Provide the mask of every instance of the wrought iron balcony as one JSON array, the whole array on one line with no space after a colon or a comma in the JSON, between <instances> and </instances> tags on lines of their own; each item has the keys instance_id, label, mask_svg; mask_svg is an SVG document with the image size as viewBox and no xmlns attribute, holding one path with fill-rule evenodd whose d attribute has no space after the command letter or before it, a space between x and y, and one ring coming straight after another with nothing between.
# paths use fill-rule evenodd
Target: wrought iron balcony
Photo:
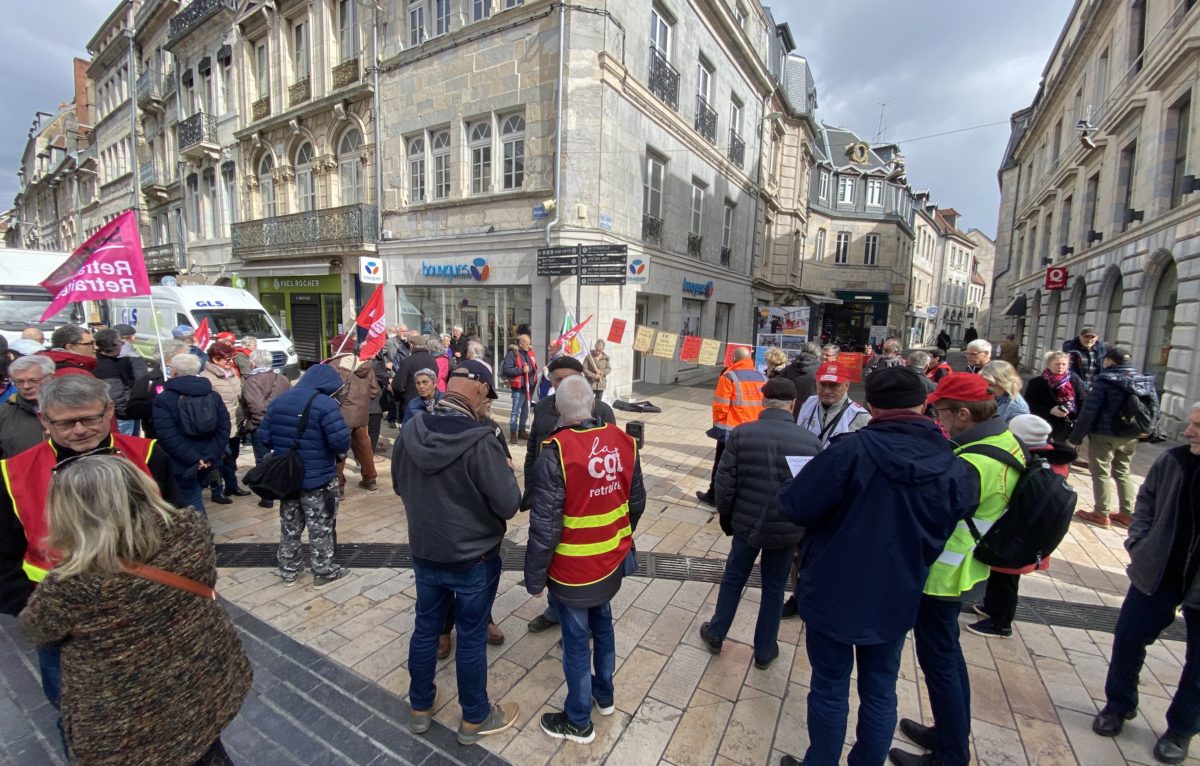
<instances>
[{"instance_id":1,"label":"wrought iron balcony","mask_svg":"<svg viewBox=\"0 0 1200 766\"><path fill-rule=\"evenodd\" d=\"M729 145L728 156L731 162L741 169L744 163L745 141L731 128L729 136Z\"/></svg>"},{"instance_id":2,"label":"wrought iron balcony","mask_svg":"<svg viewBox=\"0 0 1200 766\"><path fill-rule=\"evenodd\" d=\"M268 95L256 101L252 105L252 121L257 121L265 118L271 114L271 107L270 96Z\"/></svg>"},{"instance_id":3,"label":"wrought iron balcony","mask_svg":"<svg viewBox=\"0 0 1200 766\"><path fill-rule=\"evenodd\" d=\"M232 248L234 256L246 258L275 256L283 252L322 252L340 249L365 250L364 245L377 243L378 233L375 205L357 204L234 223L232 227Z\"/></svg>"},{"instance_id":4,"label":"wrought iron balcony","mask_svg":"<svg viewBox=\"0 0 1200 766\"><path fill-rule=\"evenodd\" d=\"M148 69L139 76L137 83L137 105L143 109L161 109L163 105L163 99L165 91L163 80L160 72L155 69Z\"/></svg>"},{"instance_id":5,"label":"wrought iron balcony","mask_svg":"<svg viewBox=\"0 0 1200 766\"><path fill-rule=\"evenodd\" d=\"M720 265L727 267L729 267L731 263L731 248L727 246L723 246L720 251Z\"/></svg>"},{"instance_id":6,"label":"wrought iron balcony","mask_svg":"<svg viewBox=\"0 0 1200 766\"><path fill-rule=\"evenodd\" d=\"M215 116L203 112L199 112L178 123L177 133L178 141L178 150L181 155L195 156L209 149L219 149Z\"/></svg>"},{"instance_id":7,"label":"wrought iron balcony","mask_svg":"<svg viewBox=\"0 0 1200 766\"><path fill-rule=\"evenodd\" d=\"M650 49L649 74L649 89L661 100L678 112L679 73L671 65L662 51L652 45Z\"/></svg>"},{"instance_id":8,"label":"wrought iron balcony","mask_svg":"<svg viewBox=\"0 0 1200 766\"><path fill-rule=\"evenodd\" d=\"M697 234L689 233L687 243L687 250L688 254L697 257L701 257L702 253L702 236Z\"/></svg>"},{"instance_id":9,"label":"wrought iron balcony","mask_svg":"<svg viewBox=\"0 0 1200 766\"><path fill-rule=\"evenodd\" d=\"M717 113L709 104L706 98L702 95L698 95L696 102L696 111L694 127L711 144L716 144L717 126Z\"/></svg>"},{"instance_id":10,"label":"wrought iron balcony","mask_svg":"<svg viewBox=\"0 0 1200 766\"><path fill-rule=\"evenodd\" d=\"M166 243L168 244L154 245L143 248L146 270L151 273L172 272L178 272L184 268L182 248L176 243Z\"/></svg>"},{"instance_id":11,"label":"wrought iron balcony","mask_svg":"<svg viewBox=\"0 0 1200 766\"><path fill-rule=\"evenodd\" d=\"M642 223L642 238L645 240L661 243L662 238L663 220L658 218L644 213Z\"/></svg>"},{"instance_id":12,"label":"wrought iron balcony","mask_svg":"<svg viewBox=\"0 0 1200 766\"><path fill-rule=\"evenodd\" d=\"M231 18L236 9L236 0L193 0L184 8L171 18L169 26L170 30L167 46L169 48L214 16L221 14L226 14Z\"/></svg>"},{"instance_id":13,"label":"wrought iron balcony","mask_svg":"<svg viewBox=\"0 0 1200 766\"><path fill-rule=\"evenodd\" d=\"M311 80L308 76L289 86L289 107L294 107L302 103L309 101L311 97Z\"/></svg>"},{"instance_id":14,"label":"wrought iron balcony","mask_svg":"<svg viewBox=\"0 0 1200 766\"><path fill-rule=\"evenodd\" d=\"M333 79L333 88L336 89L352 84L358 81L360 77L360 61L358 57L348 60L334 67L332 71Z\"/></svg>"}]
</instances>

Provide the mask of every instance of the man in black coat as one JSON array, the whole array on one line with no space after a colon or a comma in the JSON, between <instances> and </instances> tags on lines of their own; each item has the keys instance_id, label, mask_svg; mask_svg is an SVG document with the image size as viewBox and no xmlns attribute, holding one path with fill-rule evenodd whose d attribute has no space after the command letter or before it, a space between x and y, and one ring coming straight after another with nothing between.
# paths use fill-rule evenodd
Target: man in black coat
<instances>
[{"instance_id":1,"label":"man in black coat","mask_svg":"<svg viewBox=\"0 0 1200 766\"><path fill-rule=\"evenodd\" d=\"M803 347L802 351L780 372L780 376L789 380L794 384L796 390L795 405L793 409L793 417L798 415L800 405L810 397L816 394L816 373L820 365L820 345L814 342L808 342Z\"/></svg>"},{"instance_id":2,"label":"man in black coat","mask_svg":"<svg viewBox=\"0 0 1200 766\"><path fill-rule=\"evenodd\" d=\"M754 639L755 666L765 669L779 654L777 639L781 615L780 606L796 547L804 533L804 529L780 516L776 503L780 488L792 478L792 465L803 462L791 458L809 458L819 453L822 446L813 433L795 423L791 413L796 396L795 386L788 380L776 376L763 385L763 408L758 420L737 426L728 437L713 487L722 531L733 538L712 620L701 625L700 636L712 654L720 653L754 563L761 555L762 590Z\"/></svg>"},{"instance_id":3,"label":"man in black coat","mask_svg":"<svg viewBox=\"0 0 1200 766\"><path fill-rule=\"evenodd\" d=\"M397 372L392 382L392 392L398 403L398 410L401 414L406 411L408 403L418 396L415 381L416 373L424 369L437 370L436 360L426 347L427 340L422 336L418 336L411 341L412 349Z\"/></svg>"},{"instance_id":4,"label":"man in black coat","mask_svg":"<svg viewBox=\"0 0 1200 766\"><path fill-rule=\"evenodd\" d=\"M1200 729L1200 675L1193 666L1200 642L1200 557L1194 554L1200 543L1200 526L1195 509L1200 506L1198 482L1200 478L1200 402L1192 405L1184 435L1188 444L1164 452L1153 464L1138 494L1132 521L1125 545L1130 554L1129 578L1131 584L1118 618L1105 688L1106 704L1093 720L1093 731L1100 736L1114 737L1120 734L1125 720L1134 718L1138 707L1138 682L1148 646L1156 641L1162 631L1174 622L1177 610L1181 605L1187 626L1187 650L1182 674L1166 715L1167 728L1154 747L1154 757L1162 763L1177 764L1186 760L1191 737Z\"/></svg>"}]
</instances>

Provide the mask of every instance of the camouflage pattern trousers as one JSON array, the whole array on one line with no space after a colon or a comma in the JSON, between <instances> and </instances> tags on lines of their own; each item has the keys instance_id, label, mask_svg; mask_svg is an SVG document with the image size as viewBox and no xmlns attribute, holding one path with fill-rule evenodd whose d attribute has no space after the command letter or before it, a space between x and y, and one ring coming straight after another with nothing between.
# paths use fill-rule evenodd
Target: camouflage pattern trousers
<instances>
[{"instance_id":1,"label":"camouflage pattern trousers","mask_svg":"<svg viewBox=\"0 0 1200 766\"><path fill-rule=\"evenodd\" d=\"M280 542L278 552L279 570L284 573L297 573L302 569L301 552L301 536L307 526L310 546L310 567L314 575L323 576L332 573L337 567L333 560L336 533L335 528L339 497L338 480L334 478L324 486L311 490L303 491L298 497L282 500L280 507Z\"/></svg>"}]
</instances>

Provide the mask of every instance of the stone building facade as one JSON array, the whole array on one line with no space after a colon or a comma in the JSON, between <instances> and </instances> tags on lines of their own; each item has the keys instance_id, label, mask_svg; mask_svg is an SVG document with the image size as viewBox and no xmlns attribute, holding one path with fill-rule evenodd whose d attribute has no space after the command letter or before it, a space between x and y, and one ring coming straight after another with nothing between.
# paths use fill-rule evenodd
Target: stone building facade
<instances>
[{"instance_id":1,"label":"stone building facade","mask_svg":"<svg viewBox=\"0 0 1200 766\"><path fill-rule=\"evenodd\" d=\"M1197 216L1194 101L1193 42L1200 24L1193 5L1099 0L1075 6L1047 63L1035 103L1012 116L1012 133L1000 171L1001 207L998 225L996 287L992 303L992 335L1014 332L1022 342L1026 365L1039 368L1042 354L1075 335L1085 325L1095 325L1106 342L1130 349L1135 365L1157 377L1167 433L1179 432L1189 403L1200 399L1200 357L1195 353L1200 304L1200 243L1195 236ZM1064 289L1047 289L1047 276L1066 278Z\"/></svg>"},{"instance_id":2,"label":"stone building facade","mask_svg":"<svg viewBox=\"0 0 1200 766\"><path fill-rule=\"evenodd\" d=\"M972 284L977 286L976 294L969 303L969 308L972 312L969 317L979 332L980 337L986 338L991 316L991 281L994 271L996 242L975 227L967 231L967 237L975 245L972 253L973 267L971 278Z\"/></svg>"}]
</instances>

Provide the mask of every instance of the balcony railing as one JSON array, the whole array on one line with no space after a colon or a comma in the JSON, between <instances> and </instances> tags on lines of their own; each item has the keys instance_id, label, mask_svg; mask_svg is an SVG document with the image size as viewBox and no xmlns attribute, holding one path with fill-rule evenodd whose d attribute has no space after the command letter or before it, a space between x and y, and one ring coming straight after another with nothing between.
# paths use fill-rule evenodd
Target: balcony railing
<instances>
[{"instance_id":1,"label":"balcony railing","mask_svg":"<svg viewBox=\"0 0 1200 766\"><path fill-rule=\"evenodd\" d=\"M701 257L702 253L702 236L697 234L689 233L687 241L687 250L688 254L697 257Z\"/></svg>"},{"instance_id":2,"label":"balcony railing","mask_svg":"<svg viewBox=\"0 0 1200 766\"><path fill-rule=\"evenodd\" d=\"M270 96L268 95L252 103L252 121L257 121L265 118L270 115L271 107Z\"/></svg>"},{"instance_id":3,"label":"balcony railing","mask_svg":"<svg viewBox=\"0 0 1200 766\"><path fill-rule=\"evenodd\" d=\"M679 73L671 65L662 51L652 45L650 51L649 74L649 89L661 100L678 112Z\"/></svg>"},{"instance_id":4,"label":"balcony railing","mask_svg":"<svg viewBox=\"0 0 1200 766\"><path fill-rule=\"evenodd\" d=\"M235 256L273 256L284 250L303 250L327 247L356 248L379 241L375 205L357 204L342 207L322 209L237 223L232 225L232 249Z\"/></svg>"},{"instance_id":5,"label":"balcony railing","mask_svg":"<svg viewBox=\"0 0 1200 766\"><path fill-rule=\"evenodd\" d=\"M152 193L164 188L172 183L163 164L156 159L141 165L139 171L139 181L144 192Z\"/></svg>"},{"instance_id":6,"label":"balcony railing","mask_svg":"<svg viewBox=\"0 0 1200 766\"><path fill-rule=\"evenodd\" d=\"M142 248L147 271L152 273L159 272L178 272L184 267L182 249L177 243L160 244Z\"/></svg>"},{"instance_id":7,"label":"balcony railing","mask_svg":"<svg viewBox=\"0 0 1200 766\"><path fill-rule=\"evenodd\" d=\"M289 107L293 107L310 100L311 96L311 80L308 76L289 86Z\"/></svg>"},{"instance_id":8,"label":"balcony railing","mask_svg":"<svg viewBox=\"0 0 1200 766\"><path fill-rule=\"evenodd\" d=\"M360 61L358 57L348 60L334 67L332 71L333 79L333 88L337 89L354 83L358 81L360 76Z\"/></svg>"},{"instance_id":9,"label":"balcony railing","mask_svg":"<svg viewBox=\"0 0 1200 766\"><path fill-rule=\"evenodd\" d=\"M717 132L717 113L709 104L706 98L702 95L698 95L696 101L695 129L710 143L715 145Z\"/></svg>"},{"instance_id":10,"label":"balcony railing","mask_svg":"<svg viewBox=\"0 0 1200 766\"><path fill-rule=\"evenodd\" d=\"M171 19L169 24L170 32L168 46L177 42L206 21L211 17L223 11L227 11L231 14L236 11L236 0L193 0Z\"/></svg>"},{"instance_id":11,"label":"balcony railing","mask_svg":"<svg viewBox=\"0 0 1200 766\"><path fill-rule=\"evenodd\" d=\"M179 122L177 130L179 152L183 153L202 145L209 144L218 144L216 122L215 116L203 112L199 112Z\"/></svg>"},{"instance_id":12,"label":"balcony railing","mask_svg":"<svg viewBox=\"0 0 1200 766\"><path fill-rule=\"evenodd\" d=\"M661 243L662 237L663 220L658 218L644 213L642 223L642 238L645 240Z\"/></svg>"},{"instance_id":13,"label":"balcony railing","mask_svg":"<svg viewBox=\"0 0 1200 766\"><path fill-rule=\"evenodd\" d=\"M729 136L729 145L728 156L731 162L741 169L744 163L745 143L738 133L731 129Z\"/></svg>"},{"instance_id":14,"label":"balcony railing","mask_svg":"<svg viewBox=\"0 0 1200 766\"><path fill-rule=\"evenodd\" d=\"M137 83L137 102L139 107L145 109L157 104L161 104L165 90L161 73L154 69L148 69L139 76Z\"/></svg>"},{"instance_id":15,"label":"balcony railing","mask_svg":"<svg viewBox=\"0 0 1200 766\"><path fill-rule=\"evenodd\" d=\"M731 248L727 246L723 246L720 251L720 265L727 267L731 266Z\"/></svg>"}]
</instances>

